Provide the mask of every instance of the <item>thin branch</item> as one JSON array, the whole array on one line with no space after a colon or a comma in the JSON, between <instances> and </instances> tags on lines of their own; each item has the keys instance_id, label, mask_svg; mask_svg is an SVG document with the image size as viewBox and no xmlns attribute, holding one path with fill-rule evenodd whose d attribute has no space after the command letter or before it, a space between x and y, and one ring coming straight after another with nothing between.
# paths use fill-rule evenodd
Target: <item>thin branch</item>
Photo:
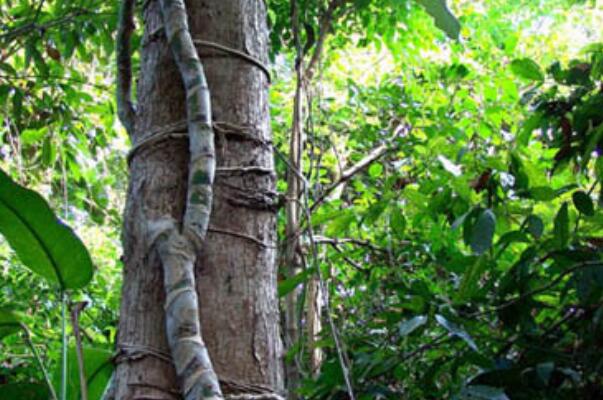
<instances>
[{"instance_id":1,"label":"thin branch","mask_svg":"<svg viewBox=\"0 0 603 400\"><path fill-rule=\"evenodd\" d=\"M386 253L387 250L374 245L370 241L366 240L359 239L353 238L331 238L319 235L314 236L314 241L317 243L333 245L348 244L357 245L355 246L365 247L372 251L377 252ZM406 242L403 244L411 244Z\"/></svg>"},{"instance_id":2,"label":"thin branch","mask_svg":"<svg viewBox=\"0 0 603 400\"><path fill-rule=\"evenodd\" d=\"M386 154L390 149L390 144L403 134L406 134L410 131L410 127L405 125L400 125L394 130L394 134L384 143L371 150L368 155L355 164L343 171L339 179L327 187L311 206L310 211L313 211L324 202L331 193L341 185L349 180L358 173L362 171L374 162L378 160Z\"/></svg>"}]
</instances>

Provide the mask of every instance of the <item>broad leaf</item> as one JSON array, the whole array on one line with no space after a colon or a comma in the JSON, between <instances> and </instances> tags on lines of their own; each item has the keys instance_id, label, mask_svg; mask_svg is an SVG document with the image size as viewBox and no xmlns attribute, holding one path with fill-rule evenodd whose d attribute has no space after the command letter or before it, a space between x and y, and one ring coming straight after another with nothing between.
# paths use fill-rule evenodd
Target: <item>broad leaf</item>
<instances>
[{"instance_id":1,"label":"broad leaf","mask_svg":"<svg viewBox=\"0 0 603 400\"><path fill-rule=\"evenodd\" d=\"M0 231L5 237L25 266L52 282L59 284L62 289L74 289L83 287L91 280L93 273L93 266L89 253L81 241L70 228L59 221L44 199L38 194L15 183L2 171L0 171Z\"/></svg>"},{"instance_id":2,"label":"broad leaf","mask_svg":"<svg viewBox=\"0 0 603 400\"><path fill-rule=\"evenodd\" d=\"M527 229L528 231L534 238L538 239L542 236L544 229L544 224L542 220L542 219L535 215L530 215L527 220Z\"/></svg>"},{"instance_id":3,"label":"broad leaf","mask_svg":"<svg viewBox=\"0 0 603 400\"><path fill-rule=\"evenodd\" d=\"M460 32L460 23L454 15L449 9L446 3L446 0L417 0L433 18L436 26L446 33L451 39L458 39Z\"/></svg>"},{"instance_id":4,"label":"broad leaf","mask_svg":"<svg viewBox=\"0 0 603 400\"><path fill-rule=\"evenodd\" d=\"M592 200L590 196L586 193L582 191L575 191L572 196L573 202L577 210L581 213L588 216L594 216L594 205Z\"/></svg>"},{"instance_id":5,"label":"broad leaf","mask_svg":"<svg viewBox=\"0 0 603 400\"><path fill-rule=\"evenodd\" d=\"M491 209L485 209L480 213L474 226L473 226L470 243L472 249L477 255L482 254L491 247L496 225L496 218Z\"/></svg>"},{"instance_id":6,"label":"broad leaf","mask_svg":"<svg viewBox=\"0 0 603 400\"><path fill-rule=\"evenodd\" d=\"M540 68L538 64L531 59L527 58L513 60L510 65L512 72L516 75L520 77L528 80L542 82L544 79L544 75Z\"/></svg>"}]
</instances>

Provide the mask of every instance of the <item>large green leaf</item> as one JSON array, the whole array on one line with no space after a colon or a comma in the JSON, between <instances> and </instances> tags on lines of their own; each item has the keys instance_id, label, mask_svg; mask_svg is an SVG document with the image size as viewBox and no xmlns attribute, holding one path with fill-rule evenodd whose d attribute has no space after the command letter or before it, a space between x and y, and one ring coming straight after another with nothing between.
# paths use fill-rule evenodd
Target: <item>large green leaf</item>
<instances>
[{"instance_id":1,"label":"large green leaf","mask_svg":"<svg viewBox=\"0 0 603 400\"><path fill-rule=\"evenodd\" d=\"M446 33L451 38L455 40L459 38L460 30L460 23L454 15L449 9L446 3L446 0L417 0L433 18L436 26Z\"/></svg>"},{"instance_id":2,"label":"large green leaf","mask_svg":"<svg viewBox=\"0 0 603 400\"><path fill-rule=\"evenodd\" d=\"M71 229L60 221L55 215L47 203L40 195L13 182L4 172L0 170L0 230L21 260L28 268L52 282L57 283L64 289L74 289L83 287L91 280L93 273L93 265L89 254L84 245Z\"/></svg>"},{"instance_id":3,"label":"large green leaf","mask_svg":"<svg viewBox=\"0 0 603 400\"><path fill-rule=\"evenodd\" d=\"M14 334L21 330L21 323L17 314L14 312L5 308L0 308L0 340L7 336Z\"/></svg>"}]
</instances>

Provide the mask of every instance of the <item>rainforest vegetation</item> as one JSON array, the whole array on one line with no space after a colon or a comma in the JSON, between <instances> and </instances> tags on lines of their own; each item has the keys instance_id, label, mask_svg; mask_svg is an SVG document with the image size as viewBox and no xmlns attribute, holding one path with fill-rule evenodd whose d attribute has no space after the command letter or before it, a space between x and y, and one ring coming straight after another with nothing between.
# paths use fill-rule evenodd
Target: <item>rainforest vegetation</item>
<instances>
[{"instance_id":1,"label":"rainforest vegetation","mask_svg":"<svg viewBox=\"0 0 603 400\"><path fill-rule=\"evenodd\" d=\"M178 0L0 0L0 389L0 400L201 399L373 399L594 400L603 398L603 3L599 0L192 0L185 3L192 16L219 4L239 4L259 10L248 26L265 27L266 34L231 40L227 48L190 18L202 67L177 54L189 44L188 26L173 28ZM248 301L237 282L214 287L219 296L200 292L199 320L194 278L186 278L191 290L166 281L156 279L149 294L161 308L158 325L132 327L123 321L133 309L144 313L146 305L127 304L133 284L122 272L128 262L148 268L164 265L160 277L174 269L176 250L214 254L202 245L220 233L225 247L244 253L272 273L261 274L246 261L228 267L245 269L242 278L262 275L261 297L274 326L252 322L257 331L205 323L204 312L220 313L227 295L240 305L241 320L249 317ZM138 241L130 212L136 194L161 177L130 178L153 160L149 145L186 138L187 125L192 147L181 146L184 195L166 177L165 191L174 190L179 221L149 218L150 243L135 263L128 253ZM143 121L129 127L127 111L160 115L146 102L168 77L187 86L177 110L187 110L188 123L156 140L133 135L153 128ZM172 390L156 396L110 395L110 382L144 357L177 369ZM183 326L202 322L215 372L203 386L204 393L192 395L177 349ZM225 85L237 83L266 96L270 122L252 129L223 121L240 112L241 94ZM252 359L270 364L266 380L228 370L239 364L215 344L249 340ZM269 217L221 230L212 215L225 203ZM264 166L224 167L225 155L247 141L262 150ZM226 199L220 186L211 194L215 161L217 186L225 174L236 176L240 197ZM150 74L150 55L159 47L172 50L178 67L161 64ZM254 80L235 67L232 79L220 78L218 63L234 60L256 74ZM182 307L175 298L188 289L192 321L170 322ZM144 335L156 336L159 344L127 348L123 335ZM200 129L212 141L195 156L193 133ZM207 100L221 90L227 98L212 116ZM197 261L196 279L202 283L208 269L227 267ZM162 9L167 40L150 29ZM222 26L230 23L221 12L208 16ZM206 68L209 91L196 74ZM233 376L256 389L226 381ZM225 28L226 37L241 26ZM169 247L179 239L180 250ZM215 155L202 151L215 146Z\"/></svg>"}]
</instances>

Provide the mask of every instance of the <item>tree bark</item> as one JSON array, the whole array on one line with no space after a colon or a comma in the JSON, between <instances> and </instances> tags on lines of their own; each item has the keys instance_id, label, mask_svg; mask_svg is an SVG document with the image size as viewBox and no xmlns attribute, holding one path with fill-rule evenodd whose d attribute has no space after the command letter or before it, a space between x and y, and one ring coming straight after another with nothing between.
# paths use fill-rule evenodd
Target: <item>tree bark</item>
<instances>
[{"instance_id":1,"label":"tree bark","mask_svg":"<svg viewBox=\"0 0 603 400\"><path fill-rule=\"evenodd\" d=\"M197 47L204 66L210 90L217 137L217 167L214 185L214 201L207 238L197 258L196 277L203 337L225 394L252 391L280 392L283 388L282 360L276 287L276 240L275 217L276 194L268 110L268 78L261 67L234 53L202 45ZM162 30L163 23L158 1L149 0L144 8L145 32L141 53L141 70L138 85L138 110L132 139L134 143L149 143L138 147L131 155L130 182L124 220L124 281L117 346L118 352L114 387L115 399L179 399L181 389L170 358L165 332L163 275L158 254L147 234L146 222L167 216L182 222L186 198L189 154L186 136L186 110L183 84ZM226 46L266 62L268 43L265 3L260 0L189 0L187 4L190 28L193 38Z\"/></svg>"}]
</instances>

